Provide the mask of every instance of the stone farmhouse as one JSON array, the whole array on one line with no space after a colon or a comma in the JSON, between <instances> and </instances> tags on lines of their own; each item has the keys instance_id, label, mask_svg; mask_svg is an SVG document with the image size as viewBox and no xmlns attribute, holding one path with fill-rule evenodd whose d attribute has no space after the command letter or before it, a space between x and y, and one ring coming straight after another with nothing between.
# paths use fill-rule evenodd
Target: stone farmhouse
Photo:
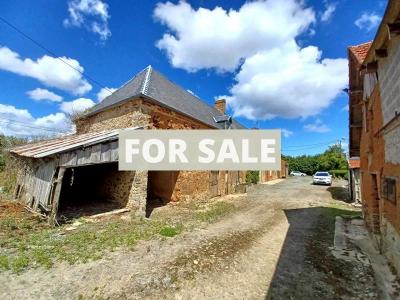
<instances>
[{"instance_id":1,"label":"stone farmhouse","mask_svg":"<svg viewBox=\"0 0 400 300\"><path fill-rule=\"evenodd\" d=\"M157 71L149 66L101 102L75 120L76 134L59 138L26 145L12 149L11 153L21 165L21 170L14 195L33 209L50 215L52 221L71 205L78 206L83 205L96 206L100 203L109 210L109 203L113 209L128 208L142 215L149 215L154 207L185 198L222 195L234 192L237 186L245 182L246 172L238 171L118 171L118 132L129 127L138 130L167 129L244 129L241 124L225 116L226 104L224 99L217 100L213 108L192 94L173 83Z\"/></svg>"},{"instance_id":2,"label":"stone farmhouse","mask_svg":"<svg viewBox=\"0 0 400 300\"><path fill-rule=\"evenodd\" d=\"M399 66L400 56L400 2L396 0L390 0L381 24L372 43L363 44L349 48L350 85L349 83L350 107L350 157L359 157L359 166L355 162L353 167L359 167L361 176L361 195L365 222L380 251L386 255L394 267L400 272L400 129L400 70Z\"/></svg>"}]
</instances>

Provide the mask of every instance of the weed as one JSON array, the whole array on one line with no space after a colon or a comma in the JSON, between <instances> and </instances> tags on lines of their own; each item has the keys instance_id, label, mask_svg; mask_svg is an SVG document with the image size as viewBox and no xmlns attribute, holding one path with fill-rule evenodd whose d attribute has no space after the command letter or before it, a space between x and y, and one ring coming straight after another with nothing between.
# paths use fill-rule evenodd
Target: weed
<instances>
[{"instance_id":1,"label":"weed","mask_svg":"<svg viewBox=\"0 0 400 300\"><path fill-rule=\"evenodd\" d=\"M1 269L5 270L9 270L10 268L8 257L4 255L0 255L0 271Z\"/></svg>"},{"instance_id":2,"label":"weed","mask_svg":"<svg viewBox=\"0 0 400 300\"><path fill-rule=\"evenodd\" d=\"M196 214L196 218L203 222L210 222L216 220L216 219L225 215L233 211L235 208L234 204L225 202L216 202L210 209L203 211L197 212Z\"/></svg>"},{"instance_id":3,"label":"weed","mask_svg":"<svg viewBox=\"0 0 400 300\"><path fill-rule=\"evenodd\" d=\"M0 254L0 272L9 270L17 274L28 268L35 268L39 267L50 268L56 263L64 261L71 264L84 263L101 259L106 251L116 251L122 248L132 250L140 240L147 240L158 236L171 237L178 235L184 230L188 230L200 222L211 222L233 210L235 205L224 202L218 202L213 204L206 210L199 211L203 206L195 205L187 216L191 216L183 223L173 224L166 218L147 220L133 217L130 221L126 221L118 219L104 220L95 223L82 221L80 226L72 231L65 231L64 226L54 228L49 227L39 220L34 218L29 214L17 216L0 215L0 234L1 238L0 247L6 251Z\"/></svg>"},{"instance_id":4,"label":"weed","mask_svg":"<svg viewBox=\"0 0 400 300\"><path fill-rule=\"evenodd\" d=\"M165 226L160 229L159 234L166 237L173 237L179 234L182 230L182 228L181 227L177 227Z\"/></svg>"}]
</instances>

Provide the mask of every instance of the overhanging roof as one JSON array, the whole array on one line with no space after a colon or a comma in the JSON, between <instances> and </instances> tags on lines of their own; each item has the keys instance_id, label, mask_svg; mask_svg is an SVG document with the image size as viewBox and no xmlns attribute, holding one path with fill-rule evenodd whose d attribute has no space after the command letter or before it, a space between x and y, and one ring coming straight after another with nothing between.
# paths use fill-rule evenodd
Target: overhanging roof
<instances>
[{"instance_id":1,"label":"overhanging roof","mask_svg":"<svg viewBox=\"0 0 400 300\"><path fill-rule=\"evenodd\" d=\"M214 117L219 116L223 116L223 114L215 108L205 103L205 102L169 80L159 72L149 66L139 73L129 81L101 102L88 111L83 117L90 116L138 97L142 97L149 101L171 109L189 117L199 121L214 128L225 129L224 124L219 124L215 122ZM246 127L233 120L232 129L243 129Z\"/></svg>"},{"instance_id":2,"label":"overhanging roof","mask_svg":"<svg viewBox=\"0 0 400 300\"><path fill-rule=\"evenodd\" d=\"M390 39L390 34L388 28L388 24L391 24L395 22L398 22L400 14L400 0L389 0L385 13L377 31L377 32L363 64L371 63L377 59L376 55L375 50L380 49L386 43L387 39Z\"/></svg>"},{"instance_id":3,"label":"overhanging roof","mask_svg":"<svg viewBox=\"0 0 400 300\"><path fill-rule=\"evenodd\" d=\"M78 134L69 135L57 138L28 144L16 147L11 149L10 153L25 157L36 158L41 158L48 157L53 155L70 151L78 148L91 146L93 145L118 139L118 135L121 129L114 129L105 131L82 134L76 135ZM135 127L126 129L139 129L142 127Z\"/></svg>"}]
</instances>

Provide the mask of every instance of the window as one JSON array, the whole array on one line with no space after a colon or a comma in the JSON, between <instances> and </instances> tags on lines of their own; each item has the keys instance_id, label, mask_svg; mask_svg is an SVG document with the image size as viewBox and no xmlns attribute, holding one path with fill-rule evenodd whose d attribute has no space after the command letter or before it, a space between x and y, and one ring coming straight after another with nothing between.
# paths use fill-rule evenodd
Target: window
<instances>
[{"instance_id":1,"label":"window","mask_svg":"<svg viewBox=\"0 0 400 300\"><path fill-rule=\"evenodd\" d=\"M396 203L396 179L388 178L384 178L383 180L382 193L382 197L387 200L392 202Z\"/></svg>"}]
</instances>

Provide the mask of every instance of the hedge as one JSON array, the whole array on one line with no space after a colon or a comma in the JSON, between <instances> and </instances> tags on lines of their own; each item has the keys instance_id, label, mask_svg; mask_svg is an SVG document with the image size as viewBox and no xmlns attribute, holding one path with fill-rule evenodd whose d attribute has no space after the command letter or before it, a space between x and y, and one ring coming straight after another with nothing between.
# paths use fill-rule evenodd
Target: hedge
<instances>
[{"instance_id":1,"label":"hedge","mask_svg":"<svg viewBox=\"0 0 400 300\"><path fill-rule=\"evenodd\" d=\"M348 180L348 170L332 170L328 172L335 178L339 178L343 179Z\"/></svg>"}]
</instances>

